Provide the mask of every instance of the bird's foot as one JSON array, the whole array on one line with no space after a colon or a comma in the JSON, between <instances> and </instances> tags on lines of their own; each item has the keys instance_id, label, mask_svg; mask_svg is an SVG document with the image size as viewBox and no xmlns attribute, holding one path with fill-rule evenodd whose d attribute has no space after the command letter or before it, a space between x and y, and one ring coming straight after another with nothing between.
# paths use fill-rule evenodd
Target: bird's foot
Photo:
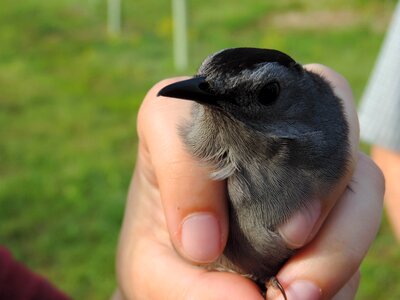
<instances>
[{"instance_id":1,"label":"bird's foot","mask_svg":"<svg viewBox=\"0 0 400 300\"><path fill-rule=\"evenodd\" d=\"M274 276L270 278L265 284L266 289L268 290L269 288L278 289L282 295L284 299L285 300L287 300L287 297L285 291L283 287L279 281L275 276Z\"/></svg>"}]
</instances>

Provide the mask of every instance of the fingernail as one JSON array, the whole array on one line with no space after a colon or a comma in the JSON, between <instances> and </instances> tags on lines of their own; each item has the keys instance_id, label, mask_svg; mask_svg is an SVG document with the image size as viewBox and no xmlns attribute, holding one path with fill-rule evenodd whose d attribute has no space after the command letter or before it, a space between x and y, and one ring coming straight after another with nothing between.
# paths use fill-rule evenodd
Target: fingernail
<instances>
[{"instance_id":1,"label":"fingernail","mask_svg":"<svg viewBox=\"0 0 400 300\"><path fill-rule=\"evenodd\" d=\"M297 212L285 223L280 226L278 230L280 234L290 248L298 248L302 246L307 242L316 222L321 214L321 205L319 200L313 200L309 206Z\"/></svg>"},{"instance_id":2,"label":"fingernail","mask_svg":"<svg viewBox=\"0 0 400 300\"><path fill-rule=\"evenodd\" d=\"M312 282L304 280L298 280L293 283L285 290L288 300L318 300L322 298L322 292L320 288Z\"/></svg>"},{"instance_id":3,"label":"fingernail","mask_svg":"<svg viewBox=\"0 0 400 300\"><path fill-rule=\"evenodd\" d=\"M219 222L214 215L206 213L199 213L197 214L190 215L182 222L181 240L184 252L191 259L197 262L204 263L213 261L220 255L220 244L221 236Z\"/></svg>"}]
</instances>

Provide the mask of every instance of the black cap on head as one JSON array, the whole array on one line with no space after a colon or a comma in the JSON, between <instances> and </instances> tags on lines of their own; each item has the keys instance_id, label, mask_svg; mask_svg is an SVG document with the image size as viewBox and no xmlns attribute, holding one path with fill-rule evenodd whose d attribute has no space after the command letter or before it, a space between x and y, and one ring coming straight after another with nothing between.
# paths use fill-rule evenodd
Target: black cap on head
<instances>
[{"instance_id":1,"label":"black cap on head","mask_svg":"<svg viewBox=\"0 0 400 300\"><path fill-rule=\"evenodd\" d=\"M211 59L210 64L216 69L226 72L237 72L241 70L248 69L254 69L257 64L269 62L276 62L288 68L297 64L291 57L284 53L277 50L271 49L266 49L243 47L241 48L233 48L224 50L216 54Z\"/></svg>"}]
</instances>

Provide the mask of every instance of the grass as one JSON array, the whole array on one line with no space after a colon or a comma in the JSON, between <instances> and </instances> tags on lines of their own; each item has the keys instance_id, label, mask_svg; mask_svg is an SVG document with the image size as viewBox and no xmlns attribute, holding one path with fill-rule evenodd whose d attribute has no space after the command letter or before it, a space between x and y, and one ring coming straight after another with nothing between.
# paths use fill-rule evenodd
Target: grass
<instances>
[{"instance_id":1,"label":"grass","mask_svg":"<svg viewBox=\"0 0 400 300\"><path fill-rule=\"evenodd\" d=\"M147 89L160 79L178 74L173 68L171 44L171 31L172 23L168 1L123 1L123 34L118 37L109 37L106 32L106 1L84 1L70 0L48 1L31 0L19 1L3 0L0 14L0 242L12 250L15 256L36 271L49 278L76 299L107 299L115 287L114 256L127 190L135 159L137 141L135 131L136 112ZM199 0L189 2L190 65L185 74L193 74L204 57L215 50L236 46L251 46L277 48L289 53L303 63L316 62L327 64L345 75L350 82L358 100L362 94L396 1L381 0L333 1L270 1L254 0L249 2L215 0L211 6ZM358 299L399 299L400 254L385 219L382 228L362 268L363 277ZM289 12L297 12L306 20L308 14L321 12L350 12L354 19L347 20L347 26L340 26L340 20L324 27L314 24L307 27L285 25L270 21Z\"/></svg>"}]
</instances>

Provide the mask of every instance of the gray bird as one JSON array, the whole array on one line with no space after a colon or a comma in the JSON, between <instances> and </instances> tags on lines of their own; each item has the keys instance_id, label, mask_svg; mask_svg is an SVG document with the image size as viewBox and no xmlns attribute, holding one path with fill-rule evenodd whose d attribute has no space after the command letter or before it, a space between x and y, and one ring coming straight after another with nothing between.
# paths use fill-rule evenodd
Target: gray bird
<instances>
[{"instance_id":1,"label":"gray bird","mask_svg":"<svg viewBox=\"0 0 400 300\"><path fill-rule=\"evenodd\" d=\"M188 150L202 162L212 167L211 177L216 180L226 180L229 199L229 236L223 255L209 268L234 271L249 277L262 286L276 274L284 263L295 251L287 247L277 230L278 226L286 222L297 210L305 209L313 199L323 199L346 172L349 157L348 128L341 99L336 96L328 82L320 76L306 70L287 55L277 50L252 48L233 48L220 51L207 57L200 67L197 75L190 79L168 85L160 91L159 95L194 101L190 120L179 127L180 134Z\"/></svg>"}]
</instances>

